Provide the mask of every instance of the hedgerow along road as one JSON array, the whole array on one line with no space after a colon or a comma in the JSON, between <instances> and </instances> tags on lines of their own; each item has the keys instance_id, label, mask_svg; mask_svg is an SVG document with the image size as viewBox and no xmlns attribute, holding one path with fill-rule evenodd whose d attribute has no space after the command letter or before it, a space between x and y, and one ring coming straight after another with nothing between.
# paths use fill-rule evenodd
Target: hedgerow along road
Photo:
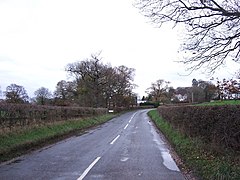
<instances>
[{"instance_id":1,"label":"hedgerow along road","mask_svg":"<svg viewBox=\"0 0 240 180\"><path fill-rule=\"evenodd\" d=\"M137 110L139 111L129 112L117 117L102 125L90 130L83 135L72 137L42 149L20 157L14 161L0 165L0 176L2 180L9 179L33 179L80 180L84 179L113 180L132 180L136 179L151 180L182 180L184 177L172 158L167 147L162 138L157 132L154 126L147 115L147 110Z\"/></svg>"}]
</instances>

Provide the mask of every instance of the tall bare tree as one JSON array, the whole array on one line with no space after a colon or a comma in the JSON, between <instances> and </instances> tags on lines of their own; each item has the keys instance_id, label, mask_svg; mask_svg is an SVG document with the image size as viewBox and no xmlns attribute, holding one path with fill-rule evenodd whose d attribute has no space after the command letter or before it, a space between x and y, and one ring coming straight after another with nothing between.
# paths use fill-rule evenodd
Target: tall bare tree
<instances>
[{"instance_id":1,"label":"tall bare tree","mask_svg":"<svg viewBox=\"0 0 240 180\"><path fill-rule=\"evenodd\" d=\"M224 64L227 59L231 59L236 62L240 62L240 43L239 39L240 35L240 5L239 0L137 0L136 5L144 15L150 18L152 22L160 26L166 22L173 22L175 26L180 24L184 24L188 33L182 46L188 57L181 61L182 62L188 65L189 70L195 70L204 66L210 72L214 72L220 65Z\"/></svg>"},{"instance_id":2,"label":"tall bare tree","mask_svg":"<svg viewBox=\"0 0 240 180\"><path fill-rule=\"evenodd\" d=\"M168 101L168 97L169 85L171 83L162 79L160 79L150 85L152 86L148 88L146 92L152 97L152 101L159 102L163 102L163 103L167 101Z\"/></svg>"},{"instance_id":3,"label":"tall bare tree","mask_svg":"<svg viewBox=\"0 0 240 180\"><path fill-rule=\"evenodd\" d=\"M79 95L81 95L82 100L84 103L84 105L95 107L99 107L102 106L103 101L102 97L104 86L107 82L106 81L107 70L109 67L100 62L99 54L96 55L92 54L90 59L87 59L79 62L71 63L67 65L66 70L69 74L75 76L78 85L78 89Z\"/></svg>"},{"instance_id":4,"label":"tall bare tree","mask_svg":"<svg viewBox=\"0 0 240 180\"><path fill-rule=\"evenodd\" d=\"M4 93L6 97L6 102L11 103L27 103L29 99L29 97L27 93L27 92L24 87L16 84L10 84L12 85L7 86L6 91L4 91Z\"/></svg>"},{"instance_id":5,"label":"tall bare tree","mask_svg":"<svg viewBox=\"0 0 240 180\"><path fill-rule=\"evenodd\" d=\"M132 98L126 98L133 95L132 91L134 87L133 80L135 70L131 68L125 66L121 66L113 68L108 64L104 64L100 61L99 54L95 55L91 55L91 59L86 59L82 61L71 63L67 65L66 70L70 75L74 76L77 83L77 91L79 99L78 104L83 106L100 107L109 107L111 102L111 106L126 106L126 99L132 101Z\"/></svg>"},{"instance_id":6,"label":"tall bare tree","mask_svg":"<svg viewBox=\"0 0 240 180\"><path fill-rule=\"evenodd\" d=\"M115 70L116 75L115 84L114 88L113 88L115 93L114 94L116 105L117 106L129 106L135 100L133 100L136 95L132 92L133 90L136 86L133 82L135 73L135 69L126 67L127 66L121 65L123 66L116 67Z\"/></svg>"}]
</instances>

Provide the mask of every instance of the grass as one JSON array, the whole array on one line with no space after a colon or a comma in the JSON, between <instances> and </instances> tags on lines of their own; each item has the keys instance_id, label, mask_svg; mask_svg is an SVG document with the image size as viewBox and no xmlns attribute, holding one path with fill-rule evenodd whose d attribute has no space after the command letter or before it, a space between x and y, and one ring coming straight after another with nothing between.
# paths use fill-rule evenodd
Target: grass
<instances>
[{"instance_id":1,"label":"grass","mask_svg":"<svg viewBox=\"0 0 240 180\"><path fill-rule=\"evenodd\" d=\"M217 101L202 103L203 104L198 104L198 106L207 106L222 105L240 105L240 100L224 100L220 101L222 100L217 100Z\"/></svg>"},{"instance_id":2,"label":"grass","mask_svg":"<svg viewBox=\"0 0 240 180\"><path fill-rule=\"evenodd\" d=\"M42 147L45 145L50 144L67 137L77 133L81 133L88 128L101 124L111 119L117 115L111 114L107 114L102 116L91 118L68 121L63 122L54 124L50 124L40 127L36 127L18 132L12 132L4 134L0 134L0 162L2 162L13 158L35 149Z\"/></svg>"},{"instance_id":3,"label":"grass","mask_svg":"<svg viewBox=\"0 0 240 180\"><path fill-rule=\"evenodd\" d=\"M209 150L206 150L207 144L204 144L201 140L197 139L193 139L185 136L179 132L173 129L170 124L161 118L158 114L157 110L153 110L149 112L149 115L155 123L157 127L161 130L172 145L177 153L181 158L184 162L185 168L190 169L193 171L195 175L201 179L234 180L240 180L240 164L238 160L234 161L235 157L229 155L225 155L215 154Z\"/></svg>"}]
</instances>

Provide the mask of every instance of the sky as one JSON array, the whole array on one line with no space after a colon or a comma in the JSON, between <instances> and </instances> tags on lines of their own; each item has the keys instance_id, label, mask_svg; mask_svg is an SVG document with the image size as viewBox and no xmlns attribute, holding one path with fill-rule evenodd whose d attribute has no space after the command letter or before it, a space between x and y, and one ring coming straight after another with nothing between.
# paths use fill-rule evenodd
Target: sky
<instances>
[{"instance_id":1,"label":"sky","mask_svg":"<svg viewBox=\"0 0 240 180\"><path fill-rule=\"evenodd\" d=\"M66 64L84 60L90 57L90 55L101 51L102 63L110 63L113 67L123 65L136 70L135 74L134 83L139 86L133 91L141 97L145 94L146 89L150 87L152 83L160 79L170 81L173 88L191 86L192 78L207 80L211 78L202 70L194 72L190 75L186 76L189 72L185 71L186 67L182 64L175 62L179 60L178 50L180 49L181 39L185 37L180 28L174 28L169 24L159 28L152 24L149 19L140 14L138 9L133 6L133 0L27 0L0 0L0 90L5 91L7 86L13 83L24 87L30 97L34 97L34 92L41 87L47 88L52 92L54 91L57 83L61 80L71 80L65 69ZM237 64L229 63L214 74L214 77L232 77L235 71L239 69Z\"/></svg>"}]
</instances>

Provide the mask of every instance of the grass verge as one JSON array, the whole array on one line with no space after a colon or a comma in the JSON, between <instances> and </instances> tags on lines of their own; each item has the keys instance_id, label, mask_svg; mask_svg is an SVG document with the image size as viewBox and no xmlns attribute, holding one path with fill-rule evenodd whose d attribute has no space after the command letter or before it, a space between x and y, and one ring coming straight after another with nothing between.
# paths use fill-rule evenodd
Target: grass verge
<instances>
[{"instance_id":1,"label":"grass verge","mask_svg":"<svg viewBox=\"0 0 240 180\"><path fill-rule=\"evenodd\" d=\"M212 153L210 150L206 150L207 145L202 142L201 140L197 139L193 139L185 136L181 134L177 131L172 128L170 124L161 118L158 114L157 110L151 110L148 114L157 126L166 137L172 145L176 152L183 161L185 166L193 171L195 175L201 179L234 180L240 180L240 165L239 160L237 160L229 154L230 155L221 155Z\"/></svg>"},{"instance_id":2,"label":"grass verge","mask_svg":"<svg viewBox=\"0 0 240 180\"><path fill-rule=\"evenodd\" d=\"M56 142L60 140L71 136L75 134L82 133L87 129L103 123L111 119L117 115L111 114L107 114L102 116L97 117L74 120L62 122L54 124L50 124L39 127L36 127L18 132L12 132L4 134L0 134L0 162L6 161L31 151L42 147L49 144Z\"/></svg>"}]
</instances>

